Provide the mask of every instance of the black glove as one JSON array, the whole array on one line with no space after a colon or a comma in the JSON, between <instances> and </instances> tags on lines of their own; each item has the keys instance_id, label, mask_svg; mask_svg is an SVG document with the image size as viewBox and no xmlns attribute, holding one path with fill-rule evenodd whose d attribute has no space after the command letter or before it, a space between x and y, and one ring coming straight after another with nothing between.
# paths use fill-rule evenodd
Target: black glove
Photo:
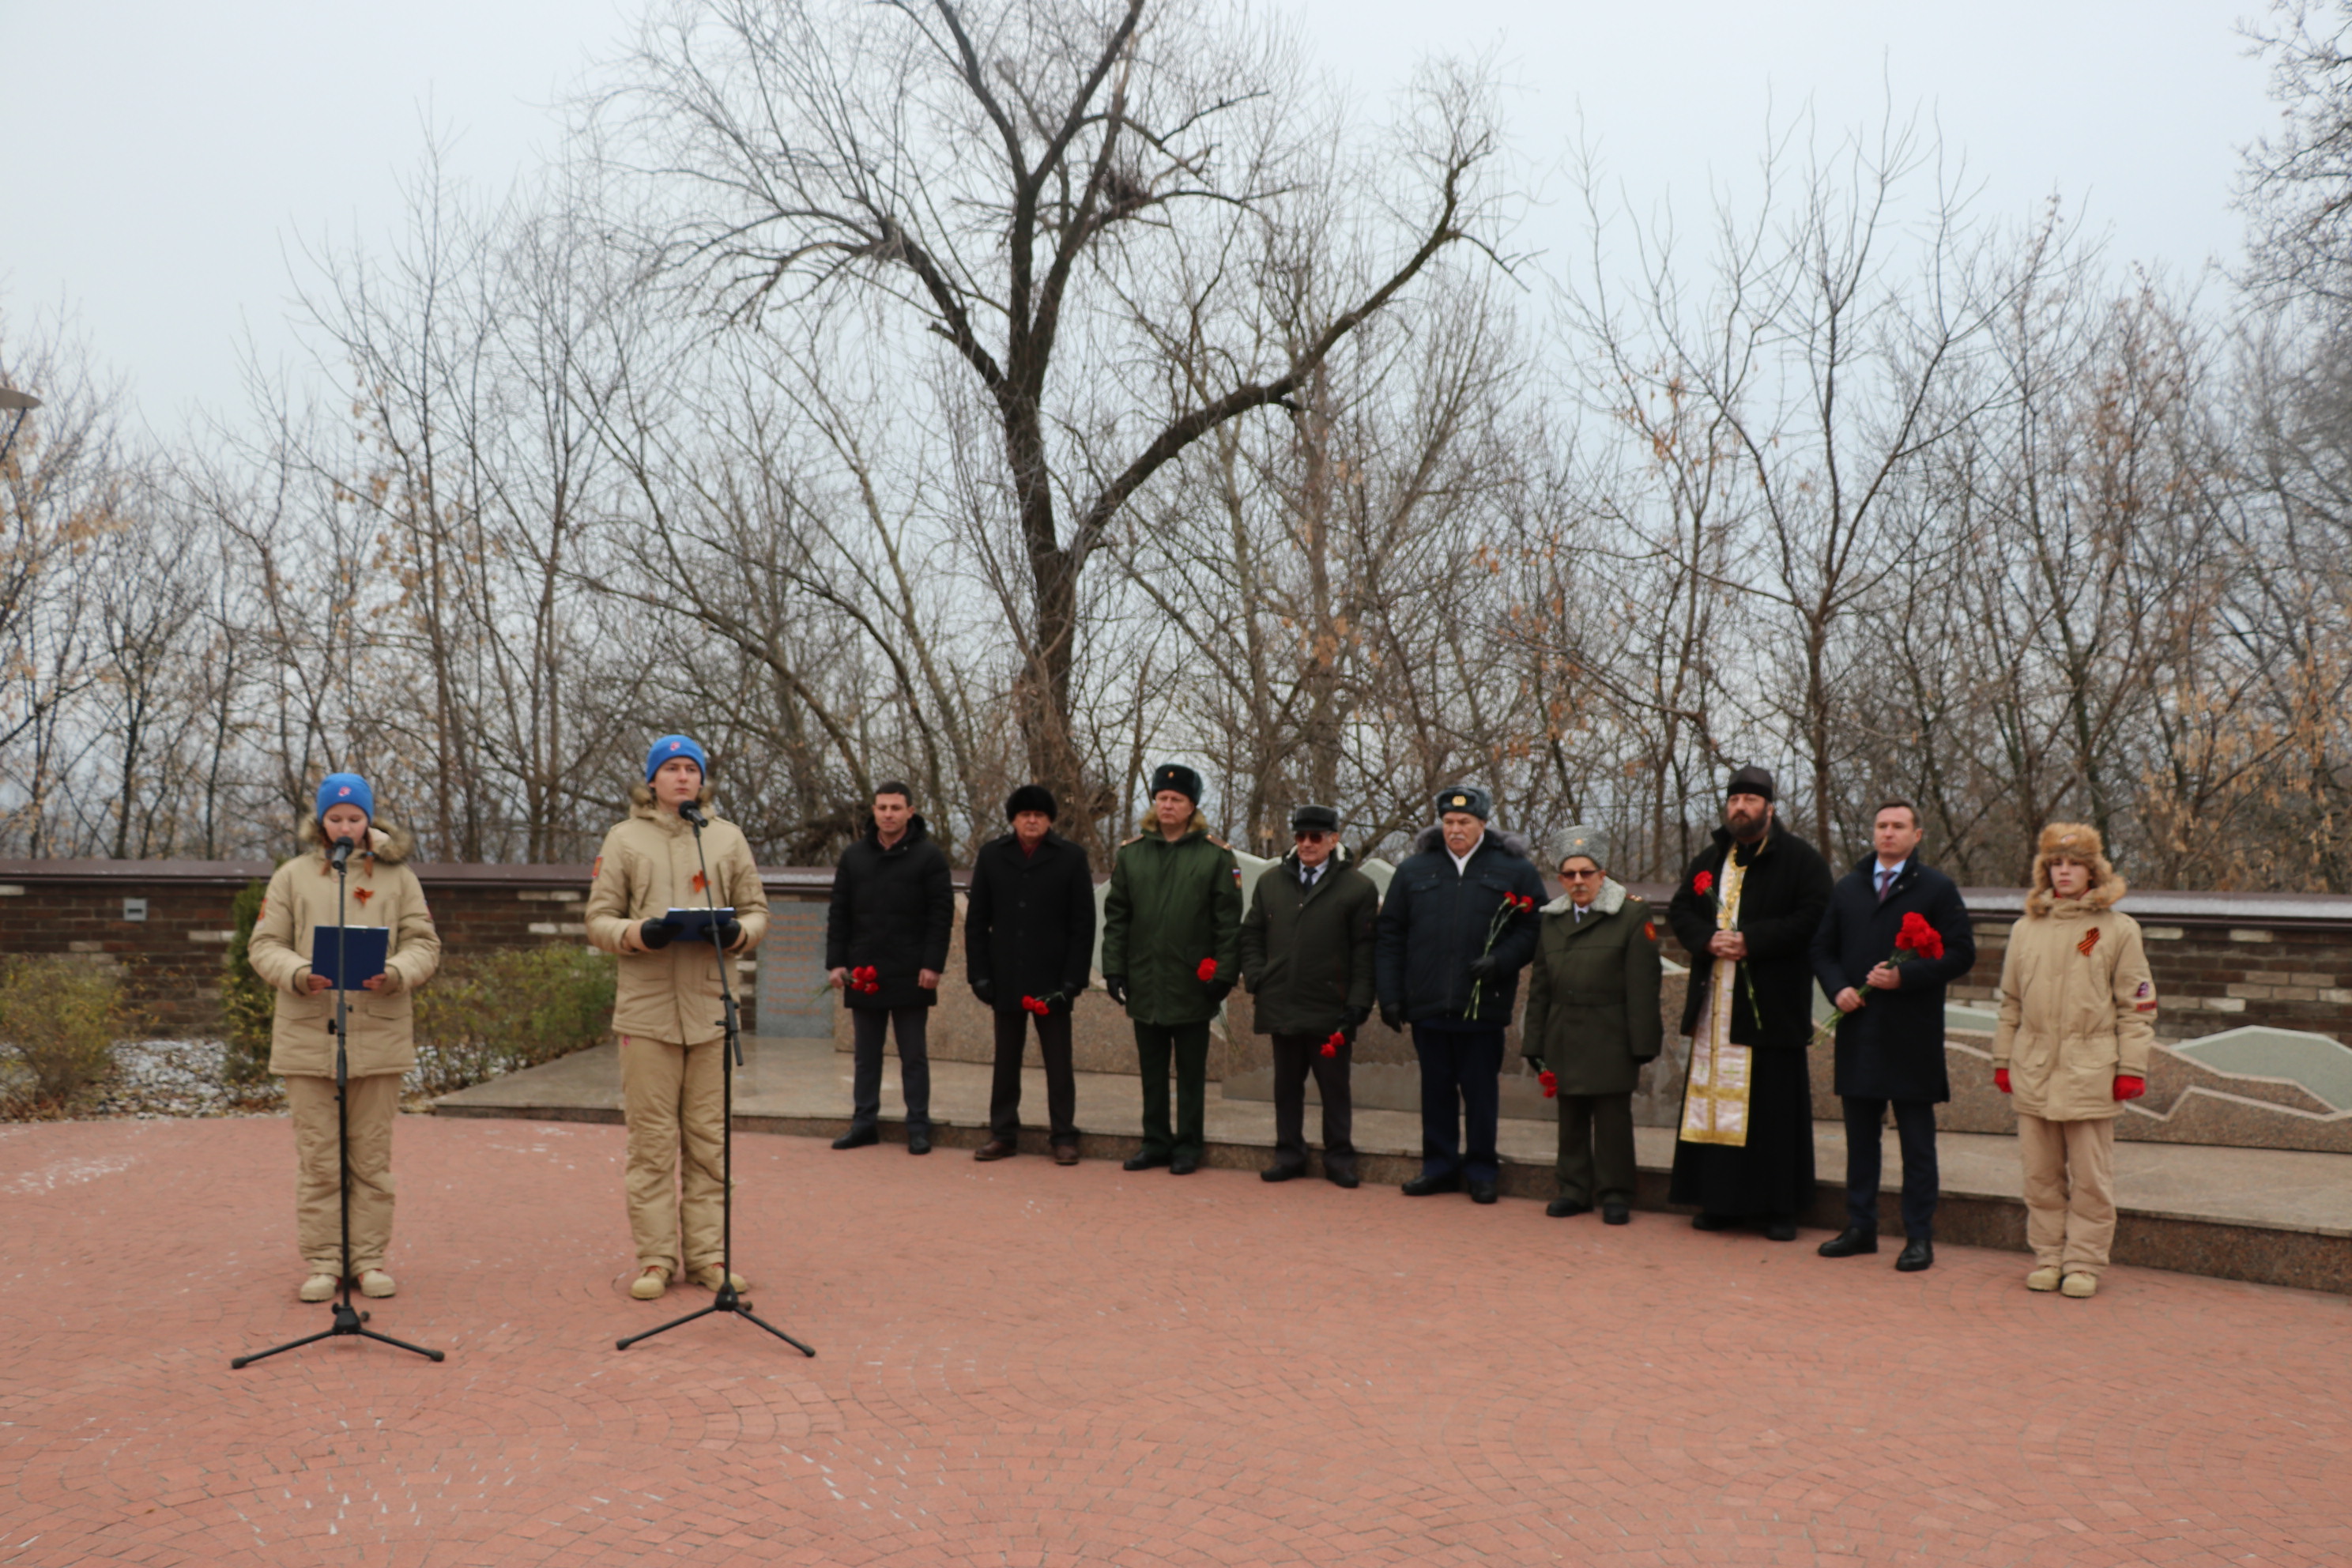
<instances>
[{"instance_id":1,"label":"black glove","mask_svg":"<svg viewBox=\"0 0 2352 1568\"><path fill-rule=\"evenodd\" d=\"M1089 983L1087 979L1082 978L1066 981L1061 988L1063 999L1061 1005L1066 1011L1074 1010L1076 999L1088 990Z\"/></svg>"},{"instance_id":2,"label":"black glove","mask_svg":"<svg viewBox=\"0 0 2352 1568\"><path fill-rule=\"evenodd\" d=\"M646 950L656 950L667 947L678 932L679 927L665 919L648 919L641 923L639 934L640 942Z\"/></svg>"},{"instance_id":3,"label":"black glove","mask_svg":"<svg viewBox=\"0 0 2352 1568\"><path fill-rule=\"evenodd\" d=\"M1391 1030L1402 1033L1406 1026L1406 1021L1402 1008L1383 1005L1381 1010L1380 1016L1384 1025Z\"/></svg>"},{"instance_id":4,"label":"black glove","mask_svg":"<svg viewBox=\"0 0 2352 1568\"><path fill-rule=\"evenodd\" d=\"M1498 968L1498 960L1491 953L1480 955L1470 963L1468 973L1475 981L1486 981L1495 978Z\"/></svg>"},{"instance_id":5,"label":"black glove","mask_svg":"<svg viewBox=\"0 0 2352 1568\"><path fill-rule=\"evenodd\" d=\"M718 927L719 941L722 949L732 952L741 941L744 929L736 918L730 916L722 919Z\"/></svg>"},{"instance_id":6,"label":"black glove","mask_svg":"<svg viewBox=\"0 0 2352 1568\"><path fill-rule=\"evenodd\" d=\"M1208 987L1209 998L1213 1006L1220 1006L1234 988L1232 981L1219 980L1209 983Z\"/></svg>"},{"instance_id":7,"label":"black glove","mask_svg":"<svg viewBox=\"0 0 2352 1568\"><path fill-rule=\"evenodd\" d=\"M1360 1027L1366 1023L1371 1015L1371 1008L1359 1006L1349 1008L1343 1016L1344 1026L1350 1031Z\"/></svg>"},{"instance_id":8,"label":"black glove","mask_svg":"<svg viewBox=\"0 0 2352 1568\"><path fill-rule=\"evenodd\" d=\"M1105 990L1114 1003L1123 1006L1127 1004L1128 995L1125 976L1107 973L1104 977Z\"/></svg>"},{"instance_id":9,"label":"black glove","mask_svg":"<svg viewBox=\"0 0 2352 1568\"><path fill-rule=\"evenodd\" d=\"M1539 1075L1547 1069L1544 1058L1531 1055L1525 1058L1528 1068L1534 1073Z\"/></svg>"},{"instance_id":10,"label":"black glove","mask_svg":"<svg viewBox=\"0 0 2352 1568\"><path fill-rule=\"evenodd\" d=\"M994 986L992 979L982 978L973 978L971 982L971 988L975 997L984 1005L992 1005L994 997Z\"/></svg>"}]
</instances>

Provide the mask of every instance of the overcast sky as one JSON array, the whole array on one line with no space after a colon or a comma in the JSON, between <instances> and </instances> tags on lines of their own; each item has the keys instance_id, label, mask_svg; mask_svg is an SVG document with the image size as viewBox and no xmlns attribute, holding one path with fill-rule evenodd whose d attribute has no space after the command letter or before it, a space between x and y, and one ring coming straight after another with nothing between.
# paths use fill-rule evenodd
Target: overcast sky
<instances>
[{"instance_id":1,"label":"overcast sky","mask_svg":"<svg viewBox=\"0 0 2352 1568\"><path fill-rule=\"evenodd\" d=\"M554 149L551 103L626 31L636 6L601 0L406 0L400 7L308 3L0 0L0 308L19 331L32 312L64 306L100 362L126 376L150 423L169 435L199 403L235 412L240 348L248 335L268 363L299 359L286 305L303 237L381 241L394 230L429 121L457 135L457 171L495 192ZM2241 225L2228 205L2240 148L2276 122L2263 69L2234 31L2248 0L1970 0L1970 4L1630 4L1611 0L1289 0L1314 55L1363 94L1385 94L1429 53L1497 50L1515 86L1510 123L1524 154L1554 164L1582 125L1633 203L1702 213L1712 184L1753 167L1769 108L1784 116L1808 105L1825 131L1875 121L1885 100L1925 112L1981 184L1979 212L2025 220L2053 190L2108 236L2112 254L2184 275L2237 254ZM1538 217L1532 242L1564 246L1568 231Z\"/></svg>"}]
</instances>

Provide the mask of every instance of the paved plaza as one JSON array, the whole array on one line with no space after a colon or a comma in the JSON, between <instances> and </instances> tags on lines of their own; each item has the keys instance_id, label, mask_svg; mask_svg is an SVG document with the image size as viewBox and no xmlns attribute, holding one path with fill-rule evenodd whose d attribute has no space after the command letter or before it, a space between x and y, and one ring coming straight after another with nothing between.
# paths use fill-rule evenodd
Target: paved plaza
<instances>
[{"instance_id":1,"label":"paved plaza","mask_svg":"<svg viewBox=\"0 0 2352 1568\"><path fill-rule=\"evenodd\" d=\"M1657 1213L1616 1230L1510 1199L1492 1208L1212 1169L1188 1178L1024 1157L996 1164L755 1133L738 1139L739 1257L760 1310L819 1348L813 1362L740 1322L709 1320L621 1353L612 1340L709 1300L690 1289L650 1307L629 1301L618 1127L405 1117L397 1130L399 1292L371 1326L448 1351L445 1365L353 1340L324 1343L233 1373L229 1358L324 1325L325 1310L294 1301L290 1129L277 1119L6 1126L0 1140L0 1563L303 1563L1354 1564L1366 1563L2340 1564L2352 1560L2352 1299L2123 1268L2089 1303L2028 1294L2018 1254L1950 1247L1921 1276L1754 1237L1704 1235Z\"/></svg>"}]
</instances>

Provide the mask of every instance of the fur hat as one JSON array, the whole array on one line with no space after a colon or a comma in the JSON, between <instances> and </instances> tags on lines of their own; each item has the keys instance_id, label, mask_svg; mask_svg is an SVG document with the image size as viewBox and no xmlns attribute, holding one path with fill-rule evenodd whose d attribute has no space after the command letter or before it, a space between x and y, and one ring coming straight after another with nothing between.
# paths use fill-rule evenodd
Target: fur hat
<instances>
[{"instance_id":1,"label":"fur hat","mask_svg":"<svg viewBox=\"0 0 2352 1568\"><path fill-rule=\"evenodd\" d=\"M646 763L644 779L649 784L664 763L677 757L692 761L707 779L709 770L707 756L701 745L690 737L681 734L661 736L651 744Z\"/></svg>"},{"instance_id":2,"label":"fur hat","mask_svg":"<svg viewBox=\"0 0 2352 1568\"><path fill-rule=\"evenodd\" d=\"M1308 804L1297 806L1292 814L1291 826L1293 831L1314 830L1337 834L1339 825L1339 816L1335 809L1328 805Z\"/></svg>"},{"instance_id":3,"label":"fur hat","mask_svg":"<svg viewBox=\"0 0 2352 1568\"><path fill-rule=\"evenodd\" d=\"M1151 778L1150 794L1154 796L1162 792L1172 791L1183 795L1197 806L1201 797L1202 787L1201 777L1194 770L1181 764L1169 763L1157 769Z\"/></svg>"},{"instance_id":4,"label":"fur hat","mask_svg":"<svg viewBox=\"0 0 2352 1568\"><path fill-rule=\"evenodd\" d=\"M1008 822L1024 812L1035 811L1045 814L1050 821L1057 817L1057 805L1052 792L1043 784L1026 784L1013 790L1006 800L1004 810Z\"/></svg>"},{"instance_id":5,"label":"fur hat","mask_svg":"<svg viewBox=\"0 0 2352 1568\"><path fill-rule=\"evenodd\" d=\"M1726 797L1744 794L1759 795L1769 803L1776 800L1776 785L1773 774L1763 767L1751 764L1739 768L1731 774L1726 787Z\"/></svg>"},{"instance_id":6,"label":"fur hat","mask_svg":"<svg viewBox=\"0 0 2352 1568\"><path fill-rule=\"evenodd\" d=\"M1551 861L1555 868L1568 858L1577 857L1588 858L1605 871L1609 865L1609 846L1605 834L1598 826L1578 826L1565 829L1553 837Z\"/></svg>"},{"instance_id":7,"label":"fur hat","mask_svg":"<svg viewBox=\"0 0 2352 1568\"><path fill-rule=\"evenodd\" d=\"M2031 877L2032 887L2025 904L2030 914L2047 915L2058 901L2050 870L2052 862L2062 859L2086 865L2091 870L2089 886L2081 901L2092 909L2105 909L2123 898L2128 886L2116 873L2105 855L2102 837L2094 826L2077 823L2051 823L2039 835Z\"/></svg>"},{"instance_id":8,"label":"fur hat","mask_svg":"<svg viewBox=\"0 0 2352 1568\"><path fill-rule=\"evenodd\" d=\"M1440 818L1448 813L1460 812L1474 816L1483 823L1490 821L1493 812L1492 798L1488 792L1476 786L1465 784L1452 787L1440 792L1434 801L1434 811Z\"/></svg>"}]
</instances>

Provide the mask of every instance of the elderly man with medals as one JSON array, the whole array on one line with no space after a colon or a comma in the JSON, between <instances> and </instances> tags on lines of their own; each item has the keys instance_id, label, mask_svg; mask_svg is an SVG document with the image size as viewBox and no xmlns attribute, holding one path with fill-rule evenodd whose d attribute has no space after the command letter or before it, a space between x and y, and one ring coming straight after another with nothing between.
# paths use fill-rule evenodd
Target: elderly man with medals
<instances>
[{"instance_id":1,"label":"elderly man with medals","mask_svg":"<svg viewBox=\"0 0 2352 1568\"><path fill-rule=\"evenodd\" d=\"M1794 1241L1797 1215L1811 1203L1815 1183L1808 1050L1812 1026L1811 944L1830 901L1834 880L1822 855L1776 819L1774 779L1765 769L1750 766L1737 771L1727 784L1724 826L1689 867L1669 907L1669 923L1694 960L1681 1026L1690 1038L1690 1059L1669 1194L1671 1203L1697 1206L1694 1227L1717 1231L1760 1217L1771 1240Z\"/></svg>"}]
</instances>

